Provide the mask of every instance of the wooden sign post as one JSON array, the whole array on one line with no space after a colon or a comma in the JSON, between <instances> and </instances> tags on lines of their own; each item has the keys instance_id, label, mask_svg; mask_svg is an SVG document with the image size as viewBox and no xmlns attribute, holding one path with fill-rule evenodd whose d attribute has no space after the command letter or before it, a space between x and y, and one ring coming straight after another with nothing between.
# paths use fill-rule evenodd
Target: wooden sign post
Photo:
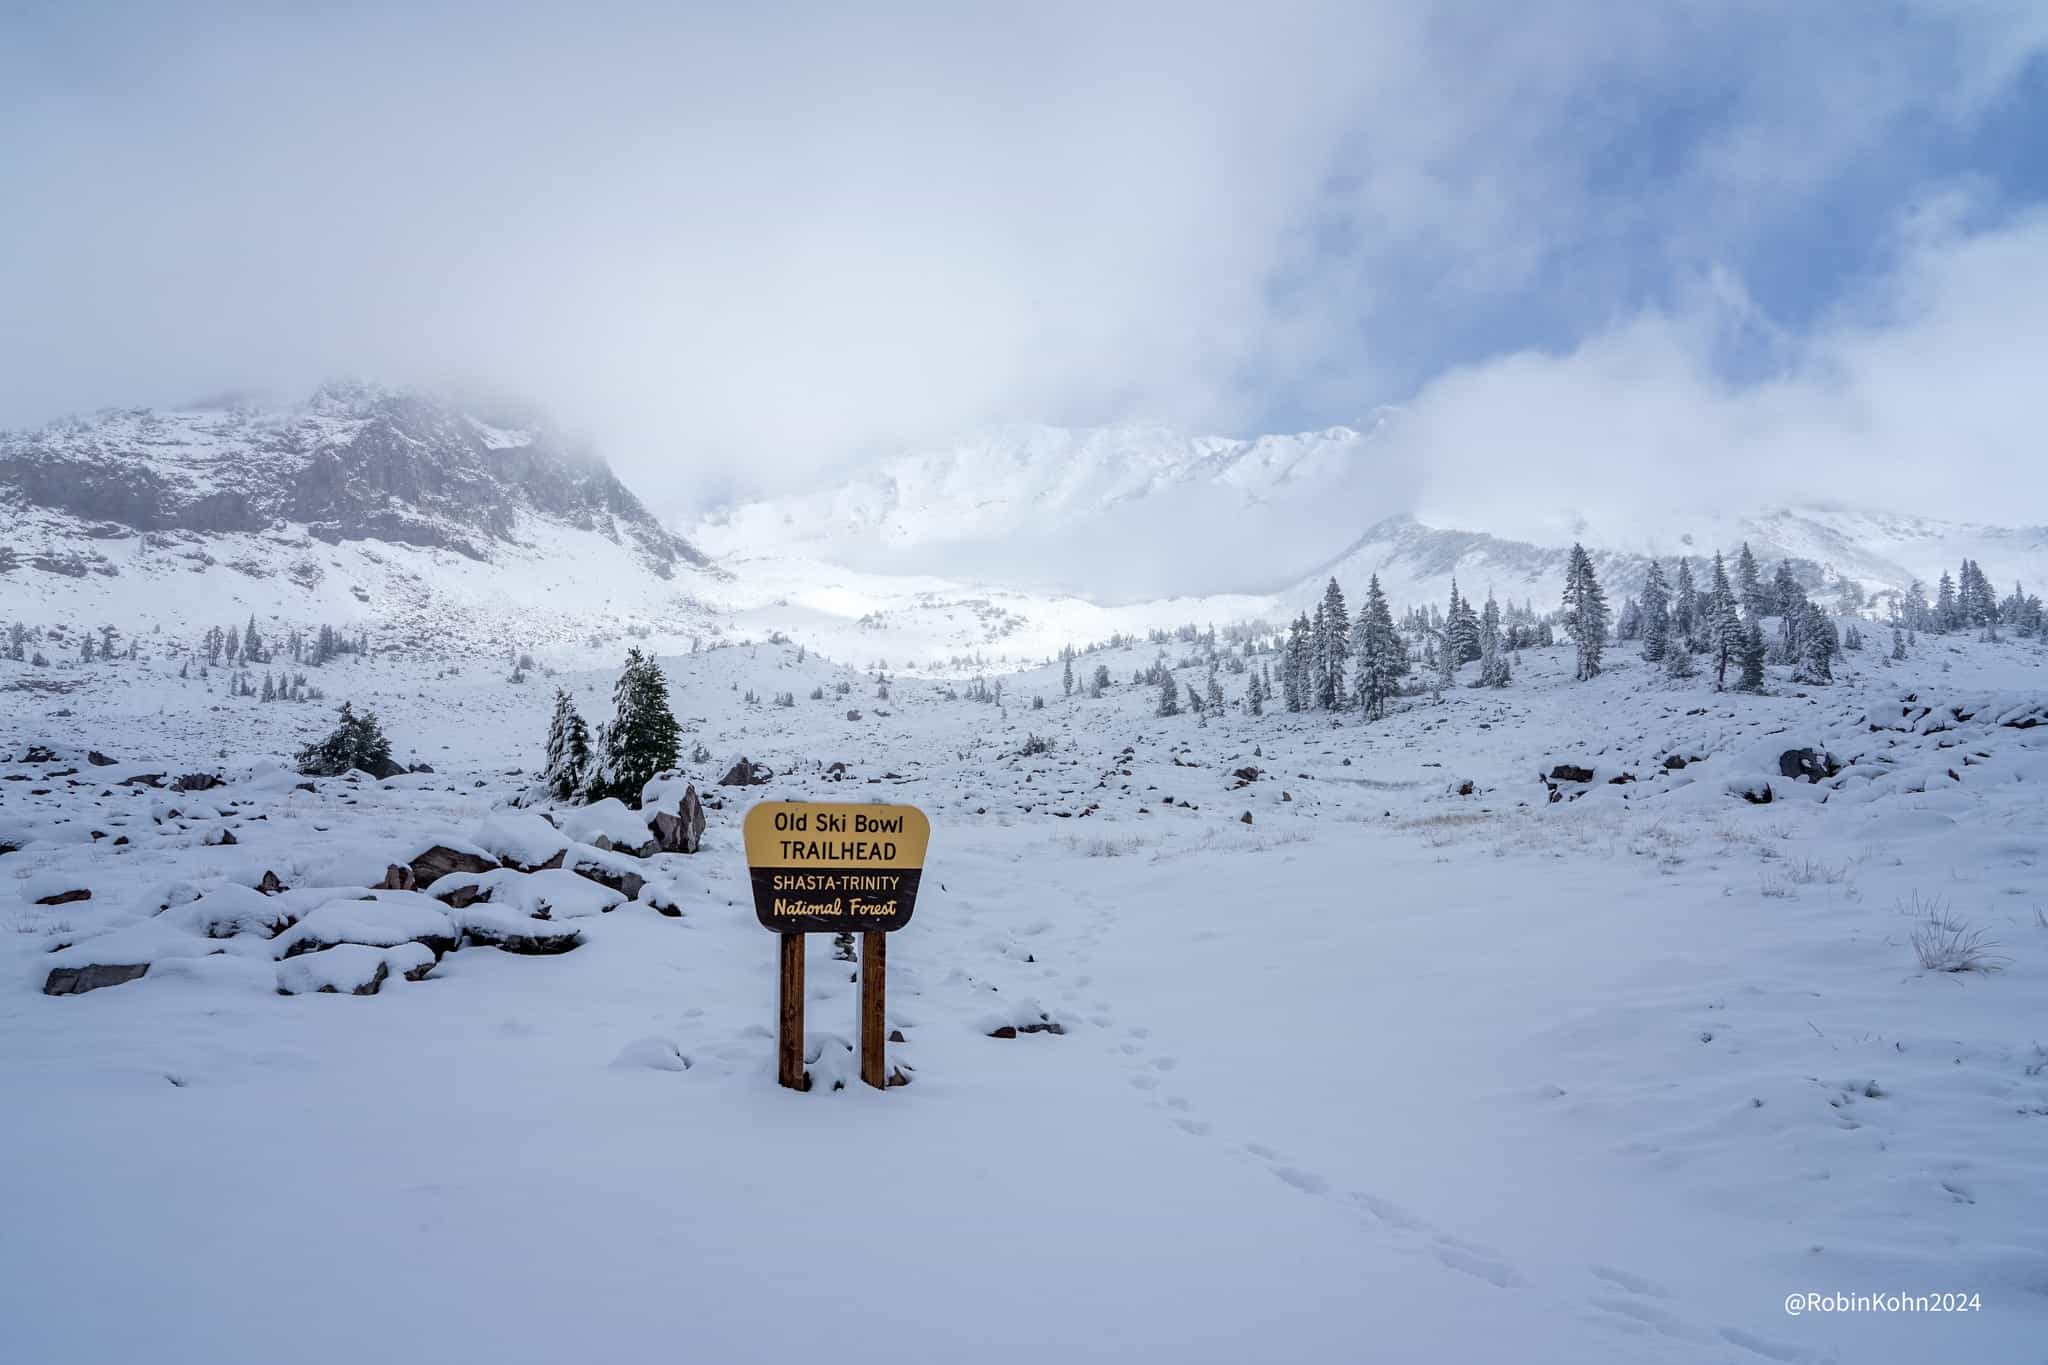
<instances>
[{"instance_id":1,"label":"wooden sign post","mask_svg":"<svg viewBox=\"0 0 2048 1365\"><path fill-rule=\"evenodd\" d=\"M803 1065L804 1019L804 933L861 932L859 1065L863 1082L880 1089L886 1086L885 1040L886 934L906 925L911 916L930 835L930 823L922 811L910 806L773 801L758 803L746 815L743 828L758 921L780 936L777 1082L789 1088L809 1088Z\"/></svg>"}]
</instances>

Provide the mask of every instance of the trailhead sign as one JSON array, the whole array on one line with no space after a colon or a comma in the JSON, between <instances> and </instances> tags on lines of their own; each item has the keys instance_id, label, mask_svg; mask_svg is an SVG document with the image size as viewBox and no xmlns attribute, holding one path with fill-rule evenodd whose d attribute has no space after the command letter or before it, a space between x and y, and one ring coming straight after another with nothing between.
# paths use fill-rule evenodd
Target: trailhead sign
<instances>
[{"instance_id":1,"label":"trailhead sign","mask_svg":"<svg viewBox=\"0 0 2048 1365\"><path fill-rule=\"evenodd\" d=\"M923 811L911 806L766 800L753 806L744 817L743 834L758 921L779 937L777 1079L785 1087L807 1091L811 1079L804 1067L804 934L817 932L860 933L859 1039L861 1080L876 1089L909 1083L903 1072L889 1073L886 1066L886 934L909 923L930 838L930 823Z\"/></svg>"},{"instance_id":2,"label":"trailhead sign","mask_svg":"<svg viewBox=\"0 0 2048 1365\"><path fill-rule=\"evenodd\" d=\"M764 927L779 933L837 932L886 932L902 928L910 921L930 835L930 821L919 808L904 805L770 801L756 804L745 815L743 831L758 920Z\"/></svg>"}]
</instances>

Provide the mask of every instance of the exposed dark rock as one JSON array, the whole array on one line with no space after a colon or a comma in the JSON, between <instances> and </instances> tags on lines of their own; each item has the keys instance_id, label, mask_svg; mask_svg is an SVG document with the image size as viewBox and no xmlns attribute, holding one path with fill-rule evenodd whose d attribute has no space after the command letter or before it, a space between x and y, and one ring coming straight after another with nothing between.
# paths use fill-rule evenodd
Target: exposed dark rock
<instances>
[{"instance_id":1,"label":"exposed dark rock","mask_svg":"<svg viewBox=\"0 0 2048 1365\"><path fill-rule=\"evenodd\" d=\"M74 968L55 968L49 973L43 988L45 994L55 996L82 994L90 991L139 979L148 972L149 963L132 964L97 964Z\"/></svg>"},{"instance_id":2,"label":"exposed dark rock","mask_svg":"<svg viewBox=\"0 0 2048 1365\"><path fill-rule=\"evenodd\" d=\"M416 889L417 879L412 867L404 864L389 864L383 879L376 889L395 891L410 891Z\"/></svg>"},{"instance_id":3,"label":"exposed dark rock","mask_svg":"<svg viewBox=\"0 0 2048 1365\"><path fill-rule=\"evenodd\" d=\"M95 749L89 751L87 757L88 763L94 766L110 766L115 764L119 761Z\"/></svg>"},{"instance_id":4,"label":"exposed dark rock","mask_svg":"<svg viewBox=\"0 0 2048 1365\"><path fill-rule=\"evenodd\" d=\"M705 826L703 805L692 783L687 788L676 813L656 812L652 822L656 849L662 852L693 854L699 850Z\"/></svg>"},{"instance_id":5,"label":"exposed dark rock","mask_svg":"<svg viewBox=\"0 0 2048 1365\"><path fill-rule=\"evenodd\" d=\"M694 547L667 530L601 462L519 415L471 413L430 397L360 385L331 385L295 411L259 414L237 409L177 413L112 412L90 424L65 423L32 433L0 433L0 482L31 505L140 531L264 532L280 519L302 523L323 542L370 539L450 549L480 560L512 536L523 512L605 535L632 547L650 569L666 578L678 563L709 563ZM102 556L43 554L29 560L38 569L75 576L116 571ZM207 450L204 465L179 460L181 446ZM512 444L489 434L495 427L521 432Z\"/></svg>"},{"instance_id":6,"label":"exposed dark rock","mask_svg":"<svg viewBox=\"0 0 2048 1365\"><path fill-rule=\"evenodd\" d=\"M741 786L765 784L773 779L774 773L772 769L742 757L730 767L718 784L725 786Z\"/></svg>"},{"instance_id":7,"label":"exposed dark rock","mask_svg":"<svg viewBox=\"0 0 2048 1365\"><path fill-rule=\"evenodd\" d=\"M225 784L223 778L219 774L191 773L180 776L172 782L171 787L173 791L184 793L205 791Z\"/></svg>"},{"instance_id":8,"label":"exposed dark rock","mask_svg":"<svg viewBox=\"0 0 2048 1365\"><path fill-rule=\"evenodd\" d=\"M1780 776L1815 783L1838 774L1841 765L1829 753L1809 748L1785 750L1779 758Z\"/></svg>"},{"instance_id":9,"label":"exposed dark rock","mask_svg":"<svg viewBox=\"0 0 2048 1365\"><path fill-rule=\"evenodd\" d=\"M92 890L80 888L49 895L35 900L37 906L55 906L92 899Z\"/></svg>"},{"instance_id":10,"label":"exposed dark rock","mask_svg":"<svg viewBox=\"0 0 2048 1365\"><path fill-rule=\"evenodd\" d=\"M289 890L274 871L266 870L256 888L262 895L277 895Z\"/></svg>"},{"instance_id":11,"label":"exposed dark rock","mask_svg":"<svg viewBox=\"0 0 2048 1365\"><path fill-rule=\"evenodd\" d=\"M534 920L516 924L510 922L467 925L465 932L468 941L477 945L495 947L507 952L522 955L556 955L570 951L582 943L582 935L575 928L544 921Z\"/></svg>"},{"instance_id":12,"label":"exposed dark rock","mask_svg":"<svg viewBox=\"0 0 2048 1365\"><path fill-rule=\"evenodd\" d=\"M1744 800L1751 804L1759 805L1772 803L1774 795L1771 786L1767 783L1761 783L1743 790L1739 793Z\"/></svg>"},{"instance_id":13,"label":"exposed dark rock","mask_svg":"<svg viewBox=\"0 0 2048 1365\"><path fill-rule=\"evenodd\" d=\"M1590 783L1595 775L1592 769L1571 764L1561 763L1554 766L1546 780L1553 782L1568 781L1582 783Z\"/></svg>"},{"instance_id":14,"label":"exposed dark rock","mask_svg":"<svg viewBox=\"0 0 2048 1365\"><path fill-rule=\"evenodd\" d=\"M480 873L500 865L488 859L437 844L413 859L410 866L415 886L429 886L439 877L449 872Z\"/></svg>"}]
</instances>

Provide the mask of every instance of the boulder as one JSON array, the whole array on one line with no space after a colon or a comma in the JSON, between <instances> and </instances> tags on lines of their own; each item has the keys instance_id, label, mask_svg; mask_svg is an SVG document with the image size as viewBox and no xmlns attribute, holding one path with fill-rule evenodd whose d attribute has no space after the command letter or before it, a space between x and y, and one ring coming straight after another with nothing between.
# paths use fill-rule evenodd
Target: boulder
<instances>
[{"instance_id":1,"label":"boulder","mask_svg":"<svg viewBox=\"0 0 2048 1365\"><path fill-rule=\"evenodd\" d=\"M190 773L179 776L171 784L172 791L181 792L200 792L224 785L224 780L219 774L197 773Z\"/></svg>"},{"instance_id":2,"label":"boulder","mask_svg":"<svg viewBox=\"0 0 2048 1365\"><path fill-rule=\"evenodd\" d=\"M1581 783L1590 783L1595 775L1593 769L1566 763L1559 763L1552 768L1547 780L1553 782L1567 781Z\"/></svg>"},{"instance_id":3,"label":"boulder","mask_svg":"<svg viewBox=\"0 0 2048 1365\"><path fill-rule=\"evenodd\" d=\"M290 958L278 965L276 992L281 995L322 994L348 994L364 996L377 994L391 972L383 950L375 947L347 944Z\"/></svg>"},{"instance_id":4,"label":"boulder","mask_svg":"<svg viewBox=\"0 0 2048 1365\"><path fill-rule=\"evenodd\" d=\"M93 749L88 751L87 760L91 766L110 766L115 764L119 761L97 750Z\"/></svg>"},{"instance_id":5,"label":"boulder","mask_svg":"<svg viewBox=\"0 0 2048 1365\"><path fill-rule=\"evenodd\" d=\"M1779 757L1779 774L1784 777L1813 783L1834 776L1840 771L1841 765L1826 751L1807 748L1785 750Z\"/></svg>"},{"instance_id":6,"label":"boulder","mask_svg":"<svg viewBox=\"0 0 2048 1365\"><path fill-rule=\"evenodd\" d=\"M37 899L34 903L39 906L57 906L91 899L93 894L90 889L78 888L48 895Z\"/></svg>"},{"instance_id":7,"label":"boulder","mask_svg":"<svg viewBox=\"0 0 2048 1365\"><path fill-rule=\"evenodd\" d=\"M274 896L289 890L274 871L266 870L255 889L260 893L267 896Z\"/></svg>"},{"instance_id":8,"label":"boulder","mask_svg":"<svg viewBox=\"0 0 2048 1365\"><path fill-rule=\"evenodd\" d=\"M385 875L377 889L396 891L408 891L416 889L416 878L410 866L402 864L391 864L387 866Z\"/></svg>"},{"instance_id":9,"label":"boulder","mask_svg":"<svg viewBox=\"0 0 2048 1365\"><path fill-rule=\"evenodd\" d=\"M121 984L141 978L149 969L149 963L130 964L95 964L72 968L56 968L49 973L43 988L45 994L55 996L82 994L99 988Z\"/></svg>"},{"instance_id":10,"label":"boulder","mask_svg":"<svg viewBox=\"0 0 2048 1365\"><path fill-rule=\"evenodd\" d=\"M699 850L705 825L702 803L693 784L687 788L676 813L655 812L651 821L657 850L661 852L693 854Z\"/></svg>"},{"instance_id":11,"label":"boulder","mask_svg":"<svg viewBox=\"0 0 2048 1365\"><path fill-rule=\"evenodd\" d=\"M764 765L755 763L743 756L730 766L718 785L729 786L761 785L771 781L774 776L773 770Z\"/></svg>"},{"instance_id":12,"label":"boulder","mask_svg":"<svg viewBox=\"0 0 2048 1365\"><path fill-rule=\"evenodd\" d=\"M473 873L487 871L499 864L479 855L436 844L410 861L410 869L415 886L430 885L441 876L454 871Z\"/></svg>"},{"instance_id":13,"label":"boulder","mask_svg":"<svg viewBox=\"0 0 2048 1365\"><path fill-rule=\"evenodd\" d=\"M467 942L521 955L555 955L568 952L583 943L582 935L576 928L556 922L538 920L527 917L493 913L487 908L478 906L458 913Z\"/></svg>"}]
</instances>

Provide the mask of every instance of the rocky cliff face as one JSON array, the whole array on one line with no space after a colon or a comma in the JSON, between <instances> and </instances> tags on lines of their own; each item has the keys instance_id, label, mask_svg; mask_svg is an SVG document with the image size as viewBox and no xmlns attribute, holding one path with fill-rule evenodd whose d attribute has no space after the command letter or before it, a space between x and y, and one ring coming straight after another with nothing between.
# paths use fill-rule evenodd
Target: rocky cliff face
<instances>
[{"instance_id":1,"label":"rocky cliff face","mask_svg":"<svg viewBox=\"0 0 2048 1365\"><path fill-rule=\"evenodd\" d=\"M277 411L236 404L177 412L119 411L26 433L0 434L0 503L60 513L104 528L210 534L265 531L296 522L324 541L374 540L451 549L487 561L497 545L518 540L523 516L596 532L633 549L648 568L666 578L678 565L707 563L691 544L666 530L598 458L567 446L538 425L503 425L435 397L362 385L332 385L298 407Z\"/></svg>"}]
</instances>

